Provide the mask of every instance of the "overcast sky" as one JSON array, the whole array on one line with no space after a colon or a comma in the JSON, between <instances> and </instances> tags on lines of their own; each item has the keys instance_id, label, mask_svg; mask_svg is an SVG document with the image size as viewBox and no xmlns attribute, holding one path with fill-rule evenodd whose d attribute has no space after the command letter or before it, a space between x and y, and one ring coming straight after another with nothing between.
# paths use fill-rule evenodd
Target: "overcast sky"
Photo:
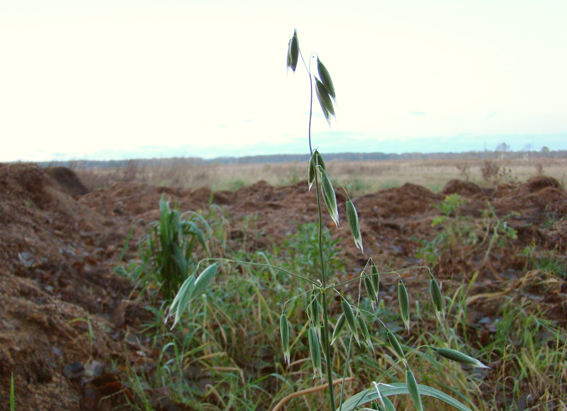
<instances>
[{"instance_id":1,"label":"overcast sky","mask_svg":"<svg viewBox=\"0 0 567 411\"><path fill-rule=\"evenodd\" d=\"M300 47L306 58L316 51L333 78L337 94L337 117L330 130L315 100L314 143L322 151L451 151L493 149L503 140L517 151L529 144L567 150L567 0L464 0L274 1L60 0L0 0L0 161L123 157L135 153L171 154L165 147L182 156L204 156L307 152L307 126L309 107L309 80L303 65L294 73L286 71L287 42L297 27Z\"/></svg>"}]
</instances>

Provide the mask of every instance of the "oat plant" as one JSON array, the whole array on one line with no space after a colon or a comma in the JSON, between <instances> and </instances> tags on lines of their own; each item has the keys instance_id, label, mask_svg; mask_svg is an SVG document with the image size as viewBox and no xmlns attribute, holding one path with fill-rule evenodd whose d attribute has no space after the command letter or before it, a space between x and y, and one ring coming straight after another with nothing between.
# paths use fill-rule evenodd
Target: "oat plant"
<instances>
[{"instance_id":1,"label":"oat plant","mask_svg":"<svg viewBox=\"0 0 567 411\"><path fill-rule=\"evenodd\" d=\"M323 157L318 149L313 149L311 133L314 90L325 118L329 124L335 115L336 91L329 72L317 54L312 54L307 64L300 49L296 30L288 43L287 66L295 73L300 59L308 74L310 85L310 98L308 136L310 159L308 167L308 182L310 191L314 186L316 196L318 216L319 256L319 277L308 298L308 338L314 373L324 379L324 372L328 385L328 401L330 410L335 411L337 402L333 381L332 356L331 346L345 325L350 338L347 355L347 361L351 354L353 338L359 345L365 344L372 350L372 340L365 316L376 316L372 313L365 313L356 305L351 303L340 291L341 287L352 280L338 284L330 283L327 269L328 264L322 251L323 221L322 203L324 203L332 221L338 226L340 221L336 195ZM405 369L405 383L384 384L374 382L373 386L357 394L343 402L346 367L343 375L339 406L340 411L347 411L359 409L373 402L379 410L393 410L393 405L387 396L409 394L415 409L419 411L423 410L421 395L427 395L437 398L461 410L470 410L465 405L436 389L419 384L406 359L410 353L405 353L397 337L380 319L376 318L385 330L389 342L396 353L399 361ZM365 285L368 298L372 301L373 309L377 306L379 291L379 272L370 258L360 277L353 280ZM347 220L355 245L363 253L363 244L358 215L354 204L347 193L346 210ZM476 367L486 367L480 361L447 347L431 348L439 356ZM400 275L398 283L398 298L401 317L408 332L410 328L410 305L408 292ZM430 290L433 306L440 322L444 320L444 301L437 280L430 273ZM290 365L290 328L284 308L280 318L280 330L285 361ZM331 336L330 305L336 294L340 298L342 311ZM312 61L316 61L316 74L311 67ZM377 380L382 381L384 376L378 376Z\"/></svg>"},{"instance_id":2,"label":"oat plant","mask_svg":"<svg viewBox=\"0 0 567 411\"><path fill-rule=\"evenodd\" d=\"M308 133L310 160L308 166L308 179L309 189L315 189L317 206L317 251L315 255L316 279L313 274L298 273L266 263L236 261L209 258L201 261L191 269L172 302L165 320L174 316L174 327L188 310L192 301L203 294L223 263L266 267L281 274L293 276L302 280L301 292L282 304L278 330L280 334L284 361L291 366L292 349L302 335L309 342L309 354L315 377L321 379L321 385L289 395L277 404L273 410L281 410L288 400L327 388L329 411L343 411L377 409L392 411L395 407L388 397L398 395L409 395L416 410L423 411L422 395L434 397L462 411L471 411L468 407L439 390L418 383L419 378L410 368L407 358L425 349L432 355L476 367L486 367L481 362L449 347L437 347L421 346L412 350L405 350L395 333L376 315L381 275L392 274L398 277L398 297L400 313L406 330L410 331L410 297L400 273L380 273L370 257L360 276L341 283L331 282L332 265L325 255L323 243L323 203L334 225L340 225L337 197L322 154L312 146L311 133L313 94L316 94L324 115L329 125L335 114L336 93L330 74L317 55L313 54L307 64L300 50L296 31L288 45L287 66L295 72L300 59L308 74L311 90ZM389 374L390 369L382 375L377 375L371 386L345 400L345 382L354 378L347 378L348 364L354 344L373 350L376 331L368 326L368 318L373 318L381 326L387 337L388 343L397 358L397 366L404 370L405 383L384 383ZM346 208L347 220L356 246L363 253L363 239L355 205L347 194ZM433 307L440 323L445 322L445 308L440 286L433 275L429 273L430 291ZM307 317L304 324L299 324L302 333L292 340L292 328L287 315L296 305L298 299L302 299ZM333 370L332 345L346 333L347 339L344 370ZM341 292L347 284L358 282L359 291L357 303L352 303L346 292ZM360 307L361 289L363 285L372 304L373 313ZM331 316L334 301L340 301L341 314L332 327ZM316 74L311 69L311 61L316 61ZM340 396L335 392L334 385L340 386Z\"/></svg>"}]
</instances>

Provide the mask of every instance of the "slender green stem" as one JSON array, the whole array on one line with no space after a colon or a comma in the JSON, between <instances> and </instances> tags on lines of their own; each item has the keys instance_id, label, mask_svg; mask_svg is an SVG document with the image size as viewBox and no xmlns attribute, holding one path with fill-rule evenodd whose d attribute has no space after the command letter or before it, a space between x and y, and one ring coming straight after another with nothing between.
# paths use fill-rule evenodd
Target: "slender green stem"
<instances>
[{"instance_id":1,"label":"slender green stem","mask_svg":"<svg viewBox=\"0 0 567 411\"><path fill-rule=\"evenodd\" d=\"M235 264L240 264L245 266L264 267L276 269L289 275L298 278L307 282L311 284L316 287L319 287L319 283L304 276L300 275L288 270L281 267L270 264L264 263L258 263L248 262L244 261L225 258L209 258L200 260L195 270L199 269L201 263L214 261L221 262L227 262Z\"/></svg>"},{"instance_id":2,"label":"slender green stem","mask_svg":"<svg viewBox=\"0 0 567 411\"><path fill-rule=\"evenodd\" d=\"M346 377L352 349L353 339L354 339L352 335L351 335L349 339L349 344L343 375L343 381L341 385L341 392L339 404L340 404L339 409L339 411L341 411L344 397L344 389Z\"/></svg>"},{"instance_id":3,"label":"slender green stem","mask_svg":"<svg viewBox=\"0 0 567 411\"><path fill-rule=\"evenodd\" d=\"M331 367L332 365L331 353L329 345L329 325L327 303L327 281L323 251L322 231L323 225L321 203L318 179L318 174L316 171L315 176L315 181L317 200L319 223L319 228L318 243L321 274L322 286L322 302L324 325L322 332L323 351L325 356L326 361L327 379L329 383L329 399L331 407L331 411L336 411L335 402L332 371Z\"/></svg>"},{"instance_id":4,"label":"slender green stem","mask_svg":"<svg viewBox=\"0 0 567 411\"><path fill-rule=\"evenodd\" d=\"M299 53L305 67L308 73L310 82L310 105L309 116L308 137L310 154L312 157L313 153L311 139L311 130L312 116L313 94L312 75L310 71L310 66L309 64L309 68L305 62L305 61L301 52L301 50Z\"/></svg>"},{"instance_id":5,"label":"slender green stem","mask_svg":"<svg viewBox=\"0 0 567 411\"><path fill-rule=\"evenodd\" d=\"M322 291L322 302L324 325L322 332L322 342L323 350L326 362L327 378L329 385L329 398L331 411L336 411L332 371L332 364L331 353L329 345L330 340L329 335L329 326L327 302L327 282L323 252L322 230L323 226L321 203L318 178L318 172L315 172L315 183L317 200L319 225L318 241L320 265L321 269ZM308 131L310 155L313 155L311 136L312 110L313 102L313 86L312 75L310 69L306 64L301 51L300 54L301 58L309 74L310 86L310 98L309 121Z\"/></svg>"}]
</instances>

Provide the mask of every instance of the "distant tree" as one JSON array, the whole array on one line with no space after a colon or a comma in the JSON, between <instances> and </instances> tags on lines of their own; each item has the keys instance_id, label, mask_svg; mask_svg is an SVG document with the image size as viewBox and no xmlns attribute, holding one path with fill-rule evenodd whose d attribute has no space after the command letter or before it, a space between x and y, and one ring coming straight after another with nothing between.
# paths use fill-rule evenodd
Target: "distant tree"
<instances>
[{"instance_id":1,"label":"distant tree","mask_svg":"<svg viewBox=\"0 0 567 411\"><path fill-rule=\"evenodd\" d=\"M501 143L496 146L496 151L501 152L506 152L510 150L510 146L504 142Z\"/></svg>"},{"instance_id":2,"label":"distant tree","mask_svg":"<svg viewBox=\"0 0 567 411\"><path fill-rule=\"evenodd\" d=\"M525 144L523 148L524 153L523 157L525 161L529 160L529 154L533 149L533 145L529 143L527 144Z\"/></svg>"},{"instance_id":3,"label":"distant tree","mask_svg":"<svg viewBox=\"0 0 567 411\"><path fill-rule=\"evenodd\" d=\"M547 146L543 146L540 150L544 157L548 157L550 154L550 150Z\"/></svg>"},{"instance_id":4,"label":"distant tree","mask_svg":"<svg viewBox=\"0 0 567 411\"><path fill-rule=\"evenodd\" d=\"M505 155L505 153L509 151L510 150L510 146L504 142L501 143L496 146L496 152L498 153L498 157L501 159L503 159Z\"/></svg>"}]
</instances>

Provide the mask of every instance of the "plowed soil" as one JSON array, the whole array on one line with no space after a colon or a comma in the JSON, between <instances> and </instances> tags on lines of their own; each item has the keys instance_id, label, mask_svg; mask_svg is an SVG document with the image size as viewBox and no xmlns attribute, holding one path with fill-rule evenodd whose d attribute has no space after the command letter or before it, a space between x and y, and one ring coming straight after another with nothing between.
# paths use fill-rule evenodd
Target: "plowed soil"
<instances>
[{"instance_id":1,"label":"plowed soil","mask_svg":"<svg viewBox=\"0 0 567 411\"><path fill-rule=\"evenodd\" d=\"M128 233L133 226L134 233L124 256L125 262L134 256L138 240L150 222L159 219L158 201L162 195L180 204L181 211L206 209L211 200L225 210L230 220L230 237L235 243L241 237L247 216L253 216L256 224L245 229L256 234L255 248L269 248L295 230L295 224L315 221L316 209L315 195L304 181L287 187L273 187L264 182L233 192L211 192L207 187L196 190L156 187L135 183L116 183L107 189L90 192L71 170L63 168L42 169L33 164L0 164L0 410L8 410L11 374L16 382L16 410L108 410L128 401L128 391L120 379L123 366L143 355L153 354L137 330L143 312L134 302L135 292L128 281L116 275L114 271ZM365 249L362 255L353 244L345 217L345 195L337 194L343 223L337 230L328 216L324 221L336 237L344 238L342 256L353 275L359 272L371 255L382 267L408 268L424 263L416 254L421 242L433 240L440 231L431 222L441 214L437 207L448 194L458 194L467 201L459 213L474 225L486 218L487 200L494 208L495 217L504 219L517 233L517 237L497 252L471 256L456 248L454 255L442 256L434 270L440 278L460 280L478 270L481 287L472 293L504 292L509 280L518 279L532 270L520 251L527 246L536 245L564 256L567 243L567 194L555 178L540 176L521 184L505 184L489 189L468 182L451 180L438 195L412 183L353 199L359 214ZM542 306L549 317L565 328L567 317L567 288L562 277L560 285L552 290L539 291ZM490 310L490 304L477 304L476 311Z\"/></svg>"}]
</instances>

